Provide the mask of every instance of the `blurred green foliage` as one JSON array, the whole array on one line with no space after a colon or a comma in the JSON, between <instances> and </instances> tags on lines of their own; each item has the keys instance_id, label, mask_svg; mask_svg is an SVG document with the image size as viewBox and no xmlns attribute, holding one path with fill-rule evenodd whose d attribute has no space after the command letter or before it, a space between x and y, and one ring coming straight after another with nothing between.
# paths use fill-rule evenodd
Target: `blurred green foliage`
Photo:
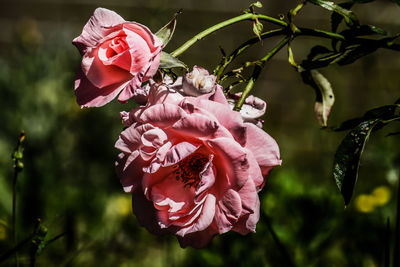
<instances>
[{"instance_id":1,"label":"blurred green foliage","mask_svg":"<svg viewBox=\"0 0 400 267\"><path fill-rule=\"evenodd\" d=\"M257 233L244 236L232 232L216 237L207 249L181 249L173 236L156 237L140 226L131 211L130 195L124 194L114 172L114 161L118 152L113 147L122 128L118 111L131 109L114 101L105 108L79 109L73 93L74 75L80 64L80 55L70 43L74 35L67 33L45 33L38 28L36 20L21 20L15 28L12 45L0 59L0 254L11 247L10 226L11 217L12 167L11 155L20 130L26 131L24 160L25 168L19 177L17 211L18 241L32 233L37 217L48 229L48 239L64 232L63 237L46 247L36 261L39 266L289 266L291 260L297 266L383 266L387 217L394 222L396 184L399 176L399 137L384 137L395 130L394 126L376 134L369 142L361 163L358 186L353 204L346 208L336 187L331 172L334 152L344 134L319 130L312 113L312 92L305 98L306 86L301 87L289 67L282 68L279 61L272 61L270 70L280 76L287 92L257 91L257 95L267 99L269 105L264 128L277 140L281 150L283 165L272 172L260 196L262 216L257 226ZM385 97L376 99L379 89L367 87L337 92L338 100L333 112L333 120L363 114L364 110L355 111L346 104L362 100L350 99L363 91L363 105L374 106ZM396 89L398 79L388 71L369 78L386 82L381 85ZM211 65L219 62L214 58L206 63L196 61L203 47L194 48L194 54L185 56L185 62L191 66L202 63ZM332 84L343 85L345 76L337 66L330 73ZM29 245L20 254L21 266L29 265ZM270 225L285 250L279 249L271 234ZM376 58L367 58L357 66L374 65ZM160 20L155 23L161 27L167 20ZM358 84L359 78L353 77L353 82ZM385 90L384 96L392 95Z\"/></svg>"}]
</instances>

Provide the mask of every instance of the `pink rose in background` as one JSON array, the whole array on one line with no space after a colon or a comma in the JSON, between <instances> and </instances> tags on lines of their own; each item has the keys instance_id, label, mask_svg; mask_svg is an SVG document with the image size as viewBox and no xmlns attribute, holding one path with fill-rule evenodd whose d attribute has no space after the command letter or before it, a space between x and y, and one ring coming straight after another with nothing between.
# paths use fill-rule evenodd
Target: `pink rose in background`
<instances>
[{"instance_id":1,"label":"pink rose in background","mask_svg":"<svg viewBox=\"0 0 400 267\"><path fill-rule=\"evenodd\" d=\"M220 87L217 87L215 92L197 97L185 97L164 85L154 84L150 88L148 104L121 115L127 127L121 134L115 145L121 152L116 163L117 172L125 191L133 195L133 210L141 224L151 232L158 234L172 232L177 236L182 247L191 246L198 248L204 247L217 234L221 234L231 230L244 234L255 231L259 216L259 203L258 193L263 187L267 176L272 168L281 164L278 146L273 138L253 124L244 122L239 112L232 111Z\"/></svg>"},{"instance_id":2,"label":"pink rose in background","mask_svg":"<svg viewBox=\"0 0 400 267\"><path fill-rule=\"evenodd\" d=\"M77 75L75 82L75 91L78 104L82 107L97 107L102 106L114 99L120 92L118 99L122 103L135 96L142 83L155 75L159 65L161 52L163 45L161 41L145 26L135 22L127 22L120 16L114 12L103 8L97 8L93 15L83 29L82 34L73 40L73 44L76 46L83 57L81 67Z\"/></svg>"}]
</instances>

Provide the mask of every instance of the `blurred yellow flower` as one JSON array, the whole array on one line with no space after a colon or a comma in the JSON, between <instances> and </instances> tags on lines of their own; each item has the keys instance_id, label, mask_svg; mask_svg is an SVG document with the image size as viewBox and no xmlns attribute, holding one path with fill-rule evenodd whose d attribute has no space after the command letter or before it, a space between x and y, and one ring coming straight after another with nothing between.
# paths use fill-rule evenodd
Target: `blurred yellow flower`
<instances>
[{"instance_id":1,"label":"blurred yellow flower","mask_svg":"<svg viewBox=\"0 0 400 267\"><path fill-rule=\"evenodd\" d=\"M385 205L389 201L391 197L391 193L390 189L386 186L378 186L380 187L376 187L371 194L374 199L375 204L379 206L381 206Z\"/></svg>"},{"instance_id":2,"label":"blurred yellow flower","mask_svg":"<svg viewBox=\"0 0 400 267\"><path fill-rule=\"evenodd\" d=\"M125 216L129 215L132 211L131 200L130 196L118 196L114 201L115 208L118 214L124 216Z\"/></svg>"},{"instance_id":3,"label":"blurred yellow flower","mask_svg":"<svg viewBox=\"0 0 400 267\"><path fill-rule=\"evenodd\" d=\"M357 197L355 201L356 201L356 207L358 211L366 213L372 212L377 206L382 206L388 203L391 197L391 192L388 186L379 186L375 188L371 194L362 194Z\"/></svg>"},{"instance_id":4,"label":"blurred yellow flower","mask_svg":"<svg viewBox=\"0 0 400 267\"><path fill-rule=\"evenodd\" d=\"M374 198L369 195L365 194L360 194L356 199L356 206L357 210L361 212L368 213L373 211L375 207Z\"/></svg>"}]
</instances>

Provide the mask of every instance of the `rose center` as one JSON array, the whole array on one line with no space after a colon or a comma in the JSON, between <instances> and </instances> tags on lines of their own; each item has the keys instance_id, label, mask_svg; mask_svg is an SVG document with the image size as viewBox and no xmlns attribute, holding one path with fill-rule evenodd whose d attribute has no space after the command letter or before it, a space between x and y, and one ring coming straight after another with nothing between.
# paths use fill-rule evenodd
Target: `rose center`
<instances>
[{"instance_id":1,"label":"rose center","mask_svg":"<svg viewBox=\"0 0 400 267\"><path fill-rule=\"evenodd\" d=\"M196 186L200 182L200 178L199 173L203 170L205 166L209 159L204 155L200 153L194 153L178 163L173 166L176 180L180 180L184 183L184 187L188 186L189 187Z\"/></svg>"}]
</instances>

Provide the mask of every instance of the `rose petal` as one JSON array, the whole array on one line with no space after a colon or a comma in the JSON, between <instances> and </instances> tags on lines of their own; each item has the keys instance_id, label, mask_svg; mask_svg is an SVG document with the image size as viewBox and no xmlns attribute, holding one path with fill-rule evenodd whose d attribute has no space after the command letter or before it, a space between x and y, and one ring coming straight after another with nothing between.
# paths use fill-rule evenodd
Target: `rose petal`
<instances>
[{"instance_id":1,"label":"rose petal","mask_svg":"<svg viewBox=\"0 0 400 267\"><path fill-rule=\"evenodd\" d=\"M259 220L260 214L260 202L258 198L256 200L256 205L254 209L254 213L246 215L240 218L238 222L235 225L232 230L237 232L243 235L245 235L251 232L255 233L256 229L256 225Z\"/></svg>"},{"instance_id":2,"label":"rose petal","mask_svg":"<svg viewBox=\"0 0 400 267\"><path fill-rule=\"evenodd\" d=\"M211 93L202 95L198 97L198 99L207 100L208 100L220 103L224 105L229 105L229 104L223 92L223 88L221 85L217 84L215 88L215 91Z\"/></svg>"},{"instance_id":3,"label":"rose petal","mask_svg":"<svg viewBox=\"0 0 400 267\"><path fill-rule=\"evenodd\" d=\"M131 126L126 129L121 133L119 138L115 145L115 147L125 153L131 153L138 149L141 145L141 136L147 131L155 129L155 127L150 124L138 125L137 126L136 124Z\"/></svg>"},{"instance_id":4,"label":"rose petal","mask_svg":"<svg viewBox=\"0 0 400 267\"><path fill-rule=\"evenodd\" d=\"M193 144L189 142L181 142L171 147L171 149L165 154L165 158L163 164L161 165L165 167L173 165L181 161L188 156L196 151L196 150L201 146L197 144Z\"/></svg>"},{"instance_id":5,"label":"rose petal","mask_svg":"<svg viewBox=\"0 0 400 267\"><path fill-rule=\"evenodd\" d=\"M184 237L178 236L177 237L181 247L184 248L188 246L191 246L195 248L200 249L206 247L214 236L218 233L217 232L212 225L202 231L190 233L191 234L186 234Z\"/></svg>"},{"instance_id":6,"label":"rose petal","mask_svg":"<svg viewBox=\"0 0 400 267\"><path fill-rule=\"evenodd\" d=\"M137 155L140 154L136 151L128 156L124 155L123 153L119 154L118 159L115 164L116 166L116 173L120 180L121 185L122 185L125 192L131 193L137 191L137 189L142 189L140 188L141 182L141 177L144 175L140 167L143 163L142 159Z\"/></svg>"},{"instance_id":7,"label":"rose petal","mask_svg":"<svg viewBox=\"0 0 400 267\"><path fill-rule=\"evenodd\" d=\"M124 29L126 29L136 33L142 37L147 44L151 52L154 53L158 52L163 46L163 44L161 40L155 35L145 26L141 24L134 22L128 22L123 25Z\"/></svg>"},{"instance_id":8,"label":"rose petal","mask_svg":"<svg viewBox=\"0 0 400 267\"><path fill-rule=\"evenodd\" d=\"M123 89L127 84L128 82L123 81L115 84L112 84L106 87L100 89L93 85L86 77L81 70L79 70L75 79L75 92L77 103L82 107L98 107L102 106L106 104L116 97Z\"/></svg>"},{"instance_id":9,"label":"rose petal","mask_svg":"<svg viewBox=\"0 0 400 267\"><path fill-rule=\"evenodd\" d=\"M144 109L138 109L138 112L133 114L136 120L145 123L150 123L159 127L164 128L175 123L175 122L186 115L184 110L178 106L167 103L162 104L156 104Z\"/></svg>"},{"instance_id":10,"label":"rose petal","mask_svg":"<svg viewBox=\"0 0 400 267\"><path fill-rule=\"evenodd\" d=\"M187 234L204 230L208 227L209 227L213 220L215 214L216 200L215 196L211 194L208 194L204 203L201 209L201 212L198 217L196 221L190 226L186 228L182 228L177 231L176 235L184 237Z\"/></svg>"},{"instance_id":11,"label":"rose petal","mask_svg":"<svg viewBox=\"0 0 400 267\"><path fill-rule=\"evenodd\" d=\"M235 224L239 217L242 211L242 205L241 201L240 196L237 192L229 188L223 195L221 199L219 200L217 205L214 219L219 233L221 234L226 232L232 229L233 225Z\"/></svg>"},{"instance_id":12,"label":"rose petal","mask_svg":"<svg viewBox=\"0 0 400 267\"><path fill-rule=\"evenodd\" d=\"M227 138L215 138L217 139L208 140L207 142L215 156L214 161L216 166L218 166L217 173L218 180L219 190L224 190L224 188L231 188L235 190L239 190L246 182L249 177L249 164L246 151L236 142L234 140Z\"/></svg>"},{"instance_id":13,"label":"rose petal","mask_svg":"<svg viewBox=\"0 0 400 267\"><path fill-rule=\"evenodd\" d=\"M195 99L191 98L191 100L196 107L201 107L201 110L204 110L216 117L219 123L225 127L232 134L235 139L240 145L244 146L246 142L246 128L243 123L243 120L239 112L233 111L230 108L229 104L224 105L224 104L219 103L207 100L201 100L197 98Z\"/></svg>"},{"instance_id":14,"label":"rose petal","mask_svg":"<svg viewBox=\"0 0 400 267\"><path fill-rule=\"evenodd\" d=\"M261 168L263 175L267 175L271 167L277 166L281 164L279 148L275 140L269 135L261 129L253 124L249 123L245 123L247 130L247 135L246 148L252 152Z\"/></svg>"},{"instance_id":15,"label":"rose petal","mask_svg":"<svg viewBox=\"0 0 400 267\"><path fill-rule=\"evenodd\" d=\"M130 80L133 76L128 72L116 66L110 65L106 65L98 58L98 54L99 48L95 48L91 52L84 55L82 61L81 67L83 72L87 78L95 87L102 88L122 81L126 82Z\"/></svg>"},{"instance_id":16,"label":"rose petal","mask_svg":"<svg viewBox=\"0 0 400 267\"><path fill-rule=\"evenodd\" d=\"M253 179L248 179L246 183L238 192L239 195L241 200L242 208L242 214L239 216L243 216L247 214L255 213L255 212L257 208L258 196L255 184L254 185Z\"/></svg>"},{"instance_id":17,"label":"rose petal","mask_svg":"<svg viewBox=\"0 0 400 267\"><path fill-rule=\"evenodd\" d=\"M195 196L195 201L199 201L203 198L205 193L213 186L215 182L215 178L214 167L212 162L214 157L214 155L210 155L210 157L209 162L205 165L204 169L200 172L199 177L200 177L200 181L196 189L195 193L196 197Z\"/></svg>"},{"instance_id":18,"label":"rose petal","mask_svg":"<svg viewBox=\"0 0 400 267\"><path fill-rule=\"evenodd\" d=\"M96 47L102 40L103 42L104 37L108 35L110 31L108 28L125 22L123 18L113 11L103 8L97 8L87 23L84 27L81 35L73 40L73 43L78 49L81 54L82 55L86 53L88 47Z\"/></svg>"},{"instance_id":19,"label":"rose petal","mask_svg":"<svg viewBox=\"0 0 400 267\"><path fill-rule=\"evenodd\" d=\"M138 222L150 232L157 235L169 233L166 229L161 229L158 222L157 212L152 202L146 199L146 198L141 191L140 192L132 194L132 204L133 212L136 216Z\"/></svg>"},{"instance_id":20,"label":"rose petal","mask_svg":"<svg viewBox=\"0 0 400 267\"><path fill-rule=\"evenodd\" d=\"M194 114L189 114L185 116L172 125L172 129L176 130L182 135L186 137L202 137L214 134L218 130L219 126L218 122L207 117L201 114L193 113Z\"/></svg>"}]
</instances>

